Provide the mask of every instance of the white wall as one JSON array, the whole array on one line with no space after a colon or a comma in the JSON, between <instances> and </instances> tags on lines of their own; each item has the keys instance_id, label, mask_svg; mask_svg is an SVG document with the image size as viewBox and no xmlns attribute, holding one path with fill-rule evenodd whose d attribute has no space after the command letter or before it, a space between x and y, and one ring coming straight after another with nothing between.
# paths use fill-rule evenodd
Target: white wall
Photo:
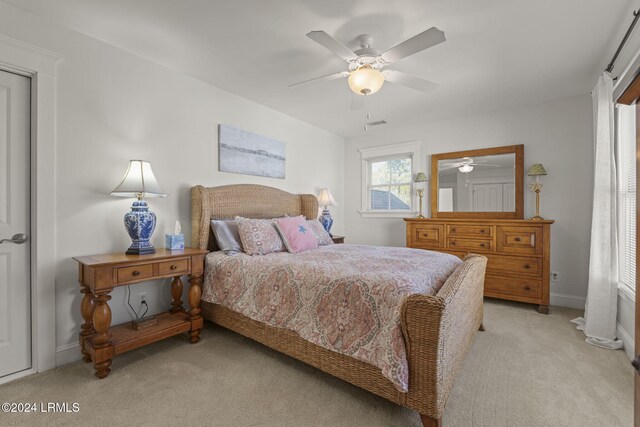
<instances>
[{"instance_id":1,"label":"white wall","mask_svg":"<svg viewBox=\"0 0 640 427\"><path fill-rule=\"evenodd\" d=\"M345 147L345 210L346 232L349 242L380 245L405 246L405 225L402 219L361 218L357 212L361 198L360 156L357 150L363 147L418 140L422 142L421 170L427 172L431 154L518 144L525 144L525 170L534 163L543 163L549 175L543 178L544 187L541 197L541 213L544 218L557 220L552 227L551 252L551 269L560 273L560 281L551 283L552 304L580 307L584 305L587 284L593 180L592 168L593 160L592 117L591 96L583 95L498 112L412 126L374 130L357 137L349 138ZM535 206L533 194L525 190L525 217L533 217ZM427 196L425 211L430 212Z\"/></svg>"},{"instance_id":2,"label":"white wall","mask_svg":"<svg viewBox=\"0 0 640 427\"><path fill-rule=\"evenodd\" d=\"M320 187L329 187L340 206L331 209L335 220L334 231L341 235L344 230L343 208L344 138L135 56L112 46L72 31L0 2L0 34L58 52L63 58L58 70L57 103L57 143L55 163L56 170L55 217L57 270L56 275L56 338L60 363L79 358L80 352L76 345L81 322L79 286L77 280L77 266L71 256L123 251L131 244L122 224L132 200L111 197L107 194L118 184L124 173L129 159L140 158L151 161L157 179L170 196L164 199L149 199L150 206L157 215L158 225L152 243L158 247L164 247L164 234L172 229L176 218L182 222L186 238L190 241L190 187L199 184L213 186L240 183L254 183L277 187L295 193L319 193ZM217 127L220 122L286 142L286 180L281 180L217 172ZM162 311L170 306L169 280L156 284L145 284L132 287L132 292L146 291L152 311ZM117 288L112 294L113 324L131 320L125 309L124 288Z\"/></svg>"}]
</instances>

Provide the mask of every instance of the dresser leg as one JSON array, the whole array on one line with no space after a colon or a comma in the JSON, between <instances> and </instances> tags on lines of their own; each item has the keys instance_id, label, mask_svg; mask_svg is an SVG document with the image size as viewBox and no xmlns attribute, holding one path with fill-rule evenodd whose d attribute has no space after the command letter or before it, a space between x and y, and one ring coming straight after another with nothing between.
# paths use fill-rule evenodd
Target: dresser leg
<instances>
[{"instance_id":1,"label":"dresser leg","mask_svg":"<svg viewBox=\"0 0 640 427\"><path fill-rule=\"evenodd\" d=\"M481 331L485 331L485 328L483 322L481 322L481 323L478 330Z\"/></svg>"},{"instance_id":2,"label":"dresser leg","mask_svg":"<svg viewBox=\"0 0 640 427\"><path fill-rule=\"evenodd\" d=\"M539 305L537 311L542 314L548 315L549 313L549 309L548 305Z\"/></svg>"},{"instance_id":3,"label":"dresser leg","mask_svg":"<svg viewBox=\"0 0 640 427\"><path fill-rule=\"evenodd\" d=\"M85 348L84 344L85 338L96 333L93 324L92 318L95 305L95 301L91 292L88 286L81 284L81 292L84 296L81 303L81 312L84 322L81 327L81 331L79 335L79 342L84 362L91 362L91 357Z\"/></svg>"},{"instance_id":4,"label":"dresser leg","mask_svg":"<svg viewBox=\"0 0 640 427\"><path fill-rule=\"evenodd\" d=\"M181 298L183 291L183 283L180 276L175 276L171 284L172 303L171 312L173 313L181 311L184 311L183 307L183 303Z\"/></svg>"},{"instance_id":5,"label":"dresser leg","mask_svg":"<svg viewBox=\"0 0 640 427\"><path fill-rule=\"evenodd\" d=\"M190 313L189 319L191 322L191 328L189 332L190 336L190 343L197 343L200 338L200 332L203 326L203 319L201 315L200 302L202 291L203 275L192 275L189 280L190 285L189 294Z\"/></svg>"},{"instance_id":6,"label":"dresser leg","mask_svg":"<svg viewBox=\"0 0 640 427\"><path fill-rule=\"evenodd\" d=\"M93 363L96 371L95 376L101 379L106 377L110 373L111 360L113 356L113 346L109 329L111 322L111 311L107 302L111 299L110 292L94 295L95 305L92 318L94 327L96 334L93 339L94 357Z\"/></svg>"}]
</instances>

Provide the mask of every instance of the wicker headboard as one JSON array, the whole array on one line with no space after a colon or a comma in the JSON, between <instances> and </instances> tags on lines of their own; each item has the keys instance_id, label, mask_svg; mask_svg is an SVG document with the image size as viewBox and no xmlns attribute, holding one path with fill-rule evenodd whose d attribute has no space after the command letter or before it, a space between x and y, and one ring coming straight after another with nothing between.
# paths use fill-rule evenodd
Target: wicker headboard
<instances>
[{"instance_id":1,"label":"wicker headboard","mask_svg":"<svg viewBox=\"0 0 640 427\"><path fill-rule=\"evenodd\" d=\"M215 240L210 225L210 219L231 219L237 216L249 218L273 218L287 215L291 216L304 215L307 219L318 218L318 200L314 195L308 194L295 195L275 188L265 186L249 184L232 185L206 188L200 185L192 187L191 194L192 229L192 247L211 250L216 250Z\"/></svg>"}]
</instances>

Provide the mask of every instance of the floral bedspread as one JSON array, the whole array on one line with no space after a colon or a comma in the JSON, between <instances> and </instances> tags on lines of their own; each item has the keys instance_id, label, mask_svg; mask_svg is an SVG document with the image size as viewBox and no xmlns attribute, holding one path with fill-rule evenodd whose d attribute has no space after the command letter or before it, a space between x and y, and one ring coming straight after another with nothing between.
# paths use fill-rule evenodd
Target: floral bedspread
<instances>
[{"instance_id":1,"label":"floral bedspread","mask_svg":"<svg viewBox=\"0 0 640 427\"><path fill-rule=\"evenodd\" d=\"M413 294L436 294L448 277L462 261L453 255L416 249L341 244L325 246L297 254L282 252L259 256L240 255L228 256L221 252L207 254L205 279L202 298L206 301L223 305L252 319L294 331L306 340L333 351L350 356L380 368L383 374L402 392L408 392L408 366L401 324L401 308L404 298Z\"/></svg>"}]
</instances>

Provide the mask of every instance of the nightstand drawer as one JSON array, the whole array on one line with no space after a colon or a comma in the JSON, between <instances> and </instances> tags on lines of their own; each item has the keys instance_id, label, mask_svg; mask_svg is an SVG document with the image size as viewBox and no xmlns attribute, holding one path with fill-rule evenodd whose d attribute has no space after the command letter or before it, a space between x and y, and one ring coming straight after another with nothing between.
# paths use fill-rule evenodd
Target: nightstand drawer
<instances>
[{"instance_id":1,"label":"nightstand drawer","mask_svg":"<svg viewBox=\"0 0 640 427\"><path fill-rule=\"evenodd\" d=\"M479 251L491 251L493 248L493 241L489 240L478 240L458 238L447 238L447 247L453 250L458 250Z\"/></svg>"},{"instance_id":2,"label":"nightstand drawer","mask_svg":"<svg viewBox=\"0 0 640 427\"><path fill-rule=\"evenodd\" d=\"M449 236L458 235L476 236L481 237L485 236L489 237L493 235L493 231L494 227L487 225L463 225L447 224L447 233Z\"/></svg>"},{"instance_id":3,"label":"nightstand drawer","mask_svg":"<svg viewBox=\"0 0 640 427\"><path fill-rule=\"evenodd\" d=\"M189 271L189 264L188 259L177 260L169 261L158 263L158 274L160 275L175 274L187 272Z\"/></svg>"},{"instance_id":4,"label":"nightstand drawer","mask_svg":"<svg viewBox=\"0 0 640 427\"><path fill-rule=\"evenodd\" d=\"M145 264L147 265L142 265L130 267L125 267L117 268L117 282L125 282L133 280L138 280L151 277L153 276L153 264Z\"/></svg>"}]
</instances>

